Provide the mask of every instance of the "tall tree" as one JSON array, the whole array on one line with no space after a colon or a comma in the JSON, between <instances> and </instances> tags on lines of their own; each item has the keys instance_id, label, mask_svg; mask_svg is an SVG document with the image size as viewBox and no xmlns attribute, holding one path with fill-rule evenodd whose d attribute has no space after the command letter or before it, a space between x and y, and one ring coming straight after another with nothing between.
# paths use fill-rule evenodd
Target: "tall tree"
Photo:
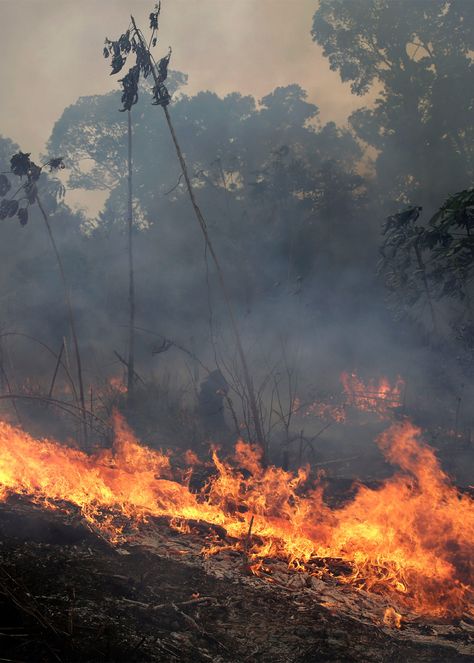
<instances>
[{"instance_id":1,"label":"tall tree","mask_svg":"<svg viewBox=\"0 0 474 663\"><path fill-rule=\"evenodd\" d=\"M326 268L336 277L336 257L340 257L344 267L338 266L340 276L349 265L354 269L357 256L370 245L371 234L366 229L364 241L360 241L365 181L357 172L361 151L350 132L331 123L318 127L318 108L307 100L305 91L295 85L277 89L263 98L258 106L254 99L234 93L221 98L211 92L202 92L193 97L178 94L173 106L174 122L189 162L189 166L218 249L228 257L226 268L234 301L249 297L257 302L272 290L272 283L286 283L290 261L293 288L295 279L302 275L308 285L315 275L324 278ZM167 280L198 285L199 281L187 277L184 267L195 252L197 238L190 222L181 178L164 125L156 122L156 110L145 102L151 102L151 95L142 91L143 105L133 108L137 121L134 127L134 186L135 240L140 251L137 279L147 270L147 281L140 280L140 298L159 292L173 291L175 286ZM48 148L68 154L72 175L67 187L99 189L110 172L118 173L126 159L126 135L119 129L116 106L116 94L83 98L65 111L54 127ZM98 224L102 232L120 232L126 213L126 176L124 171L112 187ZM158 288L151 277L153 260L150 254L152 245L160 254L164 289ZM202 303L198 293L188 296L189 310L194 316ZM170 261L170 246L181 267L179 280ZM156 172L160 172L160 182L156 183ZM84 140L84 136L93 136L93 141Z\"/></svg>"},{"instance_id":2,"label":"tall tree","mask_svg":"<svg viewBox=\"0 0 474 663\"><path fill-rule=\"evenodd\" d=\"M469 0L322 0L314 16L312 38L321 45L332 69L339 71L342 80L351 82L352 93L362 96L370 91L377 95L373 106L360 109L352 114L350 121L358 136L377 151L376 167L379 184L385 195L402 202L412 201L423 206L438 206L444 194L469 185L474 175L474 125L472 118L474 99L474 68L472 56L474 44L474 4Z\"/></svg>"},{"instance_id":3,"label":"tall tree","mask_svg":"<svg viewBox=\"0 0 474 663\"><path fill-rule=\"evenodd\" d=\"M133 402L135 378L135 311L136 307L135 300L135 285L134 262L133 238L134 226L133 203L133 186L132 163L132 124L131 109L127 109L127 166L128 200L127 218L128 234L128 253L129 275L129 326L127 374L127 395L129 403Z\"/></svg>"}]
</instances>

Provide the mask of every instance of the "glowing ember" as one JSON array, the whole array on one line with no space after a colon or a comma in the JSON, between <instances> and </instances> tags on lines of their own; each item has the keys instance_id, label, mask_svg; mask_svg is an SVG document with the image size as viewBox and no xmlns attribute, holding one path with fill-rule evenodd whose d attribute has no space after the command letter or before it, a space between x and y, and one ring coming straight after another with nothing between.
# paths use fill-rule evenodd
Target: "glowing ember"
<instances>
[{"instance_id":1,"label":"glowing ember","mask_svg":"<svg viewBox=\"0 0 474 663\"><path fill-rule=\"evenodd\" d=\"M114 448L90 456L50 440L37 440L9 424L0 422L0 497L5 501L10 494L22 494L50 509L65 508L64 501L79 508L84 517L113 541L123 540L125 528L155 516L165 516L183 533L189 531L185 521L204 521L224 529L234 546L245 553L249 567L262 576L267 572L267 558L285 558L293 569L303 569L315 575L330 572L342 582L386 595L394 605L425 615L453 618L467 613L474 615L473 582L474 548L474 501L469 496L460 494L441 469L433 451L419 440L420 431L407 422L391 426L377 442L388 461L399 466L401 470L377 489L360 486L353 500L341 508L331 509L324 503L322 483L310 484L309 471L301 468L295 475L275 467L261 468L259 451L240 441L231 462L224 462L214 452L215 475L198 494L191 493L186 481L175 480L168 455L139 445L121 418L117 418Z\"/></svg>"}]
</instances>

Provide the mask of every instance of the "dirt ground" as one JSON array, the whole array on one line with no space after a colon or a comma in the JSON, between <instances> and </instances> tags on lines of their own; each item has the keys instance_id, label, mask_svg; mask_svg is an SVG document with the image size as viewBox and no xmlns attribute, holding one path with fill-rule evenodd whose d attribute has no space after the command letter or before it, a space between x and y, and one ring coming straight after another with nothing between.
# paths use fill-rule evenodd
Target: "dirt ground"
<instances>
[{"instance_id":1,"label":"dirt ground","mask_svg":"<svg viewBox=\"0 0 474 663\"><path fill-rule=\"evenodd\" d=\"M423 623L398 631L359 617L364 611L359 602L359 613L350 614L350 595L333 586L329 591L344 598L346 609L321 604L314 598L325 591L322 581L312 589L302 589L305 581L294 584L295 573L286 587L247 576L242 558L237 555L198 561L198 537L184 536L162 525L153 546L148 544L150 532L116 549L84 525L58 512L51 512L23 503L0 506L0 661L38 663L141 662L288 663L372 663L425 662L454 663L474 660L474 624L464 623L462 627L437 628Z\"/></svg>"}]
</instances>

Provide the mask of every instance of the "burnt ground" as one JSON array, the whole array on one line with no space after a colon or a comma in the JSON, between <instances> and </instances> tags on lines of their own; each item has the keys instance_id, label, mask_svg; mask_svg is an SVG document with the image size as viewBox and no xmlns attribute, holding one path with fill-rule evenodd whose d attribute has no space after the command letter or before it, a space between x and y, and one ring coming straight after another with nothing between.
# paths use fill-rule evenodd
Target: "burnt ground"
<instances>
[{"instance_id":1,"label":"burnt ground","mask_svg":"<svg viewBox=\"0 0 474 663\"><path fill-rule=\"evenodd\" d=\"M162 525L118 548L113 547L84 524L59 512L48 512L21 502L0 507L0 661L37 663L48 662L201 662L227 663L256 662L280 663L465 662L474 660L474 625L464 621L461 626L436 626L419 623L394 630L374 622L372 598L351 609L353 594L319 580L313 586L298 574L286 575L288 582L270 583L247 575L240 555L219 555L203 561L198 552L203 536L182 535ZM327 600L331 592L342 600L338 605ZM326 591L324 606L317 602Z\"/></svg>"}]
</instances>

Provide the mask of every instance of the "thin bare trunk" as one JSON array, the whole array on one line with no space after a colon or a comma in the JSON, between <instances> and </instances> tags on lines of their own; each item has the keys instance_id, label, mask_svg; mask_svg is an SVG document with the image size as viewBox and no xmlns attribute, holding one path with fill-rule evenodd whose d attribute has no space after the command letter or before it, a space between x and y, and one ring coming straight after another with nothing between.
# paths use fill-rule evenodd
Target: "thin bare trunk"
<instances>
[{"instance_id":1,"label":"thin bare trunk","mask_svg":"<svg viewBox=\"0 0 474 663\"><path fill-rule=\"evenodd\" d=\"M266 442L262 428L252 379L251 378L236 319L233 310L230 297L221 266L209 236L206 223L195 197L193 187L190 180L186 164L173 127L167 106L163 106L164 112L186 183L188 192L194 211L202 232L208 249L217 271L218 278L227 308L229 317L242 367L244 379L249 397L249 403L252 415L257 441L261 446L264 452L265 457L267 453Z\"/></svg>"},{"instance_id":2,"label":"thin bare trunk","mask_svg":"<svg viewBox=\"0 0 474 663\"><path fill-rule=\"evenodd\" d=\"M131 112L129 109L128 114L128 248L129 270L129 326L127 384L127 397L129 405L133 399L135 379L135 373L134 369L135 361L135 296L134 269L133 242L133 204L132 171L132 131Z\"/></svg>"},{"instance_id":3,"label":"thin bare trunk","mask_svg":"<svg viewBox=\"0 0 474 663\"><path fill-rule=\"evenodd\" d=\"M268 451L257 403L253 382L251 378L236 319L233 310L229 293L221 266L209 236L205 219L197 203L185 160L176 135L167 105L162 106L186 184L189 197L197 220L202 231L207 248L216 268L219 282L227 308L230 322L234 334L237 350L242 368L244 380L248 394L249 404L254 426L257 443L261 446L263 453L263 460L266 461ZM152 62L151 54L132 16L131 18L135 33L143 48L147 51ZM151 70L157 88L160 83L154 65Z\"/></svg>"},{"instance_id":4,"label":"thin bare trunk","mask_svg":"<svg viewBox=\"0 0 474 663\"><path fill-rule=\"evenodd\" d=\"M54 388L61 363L62 357L64 350L64 338L61 343L61 347L59 353L58 353L54 371L49 390L48 394L48 398L52 398Z\"/></svg>"},{"instance_id":5,"label":"thin bare trunk","mask_svg":"<svg viewBox=\"0 0 474 663\"><path fill-rule=\"evenodd\" d=\"M79 389L80 403L82 414L84 437L84 442L87 447L88 444L88 436L87 419L85 403L85 397L81 359L75 321L66 277L62 260L52 230L48 217L42 205L38 195L36 195L36 201L43 217L57 262L63 284L66 307L74 348L77 370Z\"/></svg>"}]
</instances>

